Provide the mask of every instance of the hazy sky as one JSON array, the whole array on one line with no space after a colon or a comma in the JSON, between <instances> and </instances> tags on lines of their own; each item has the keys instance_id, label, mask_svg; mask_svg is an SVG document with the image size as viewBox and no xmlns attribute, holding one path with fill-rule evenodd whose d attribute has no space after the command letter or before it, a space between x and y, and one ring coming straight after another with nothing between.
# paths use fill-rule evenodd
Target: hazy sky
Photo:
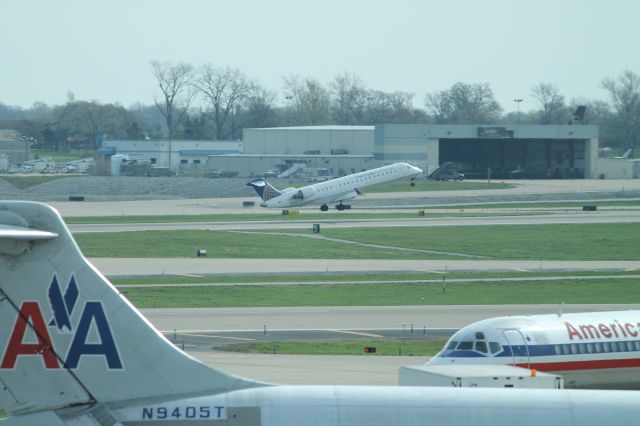
<instances>
[{"instance_id":1,"label":"hazy sky","mask_svg":"<svg viewBox=\"0 0 640 426\"><path fill-rule=\"evenodd\" d=\"M567 100L577 97L606 99L606 94L599 86L604 77L617 77L625 68L640 74L640 0L433 0L325 0L319 1L281 0L0 0L0 103L27 107L40 100L49 104L65 103L67 91L72 91L78 99L120 103L126 106L139 102L150 104L158 94L149 61L155 60L236 67L265 86L282 94L282 77L289 74L311 76L326 84L337 74L348 70L360 76L369 88L387 91L407 91L415 94L415 105L423 107L425 93L446 89L456 82L488 82L505 111L515 110L513 98L523 98L522 111L536 108L530 87L541 82L556 84Z\"/></svg>"}]
</instances>

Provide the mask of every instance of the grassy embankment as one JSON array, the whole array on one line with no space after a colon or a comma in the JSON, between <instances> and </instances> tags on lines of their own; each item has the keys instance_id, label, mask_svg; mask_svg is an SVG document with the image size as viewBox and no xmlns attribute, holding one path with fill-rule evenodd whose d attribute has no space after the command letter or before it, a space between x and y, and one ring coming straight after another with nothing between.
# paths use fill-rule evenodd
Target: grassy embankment
<instances>
[{"instance_id":1,"label":"grassy embankment","mask_svg":"<svg viewBox=\"0 0 640 426\"><path fill-rule=\"evenodd\" d=\"M197 307L252 306L464 304L553 303L640 303L640 284L635 280L610 280L589 279L549 281L500 282L495 274L496 281L488 282L434 283L378 283L363 290L362 284L268 286L264 285L131 288L122 290L139 307ZM487 256L494 259L564 260L634 260L640 258L640 247L637 242L639 226L635 224L590 224L582 225L493 226L425 228L377 228L333 230L322 233L340 238L411 248L421 248ZM243 234L220 231L148 231L129 233L77 234L80 246L89 257L193 257L197 248L206 248L210 256L219 258L256 257L282 258L403 259L451 259L455 256L395 251L391 248L371 248L337 242L278 235ZM334 279L315 274L314 279ZM417 279L406 275L394 279ZM287 280L282 277L270 277L275 280ZM344 275L348 279L358 280L350 275Z\"/></svg>"},{"instance_id":2,"label":"grassy embankment","mask_svg":"<svg viewBox=\"0 0 640 426\"><path fill-rule=\"evenodd\" d=\"M263 342L222 345L215 347L216 350L235 352L271 354L326 355L362 355L395 356L399 355L410 356L432 356L443 348L444 341L439 339L383 340L336 340L305 342ZM364 347L376 347L375 354L364 353Z\"/></svg>"},{"instance_id":3,"label":"grassy embankment","mask_svg":"<svg viewBox=\"0 0 640 426\"><path fill-rule=\"evenodd\" d=\"M492 259L563 260L631 260L640 259L640 247L637 243L640 228L639 224L555 224L545 225L438 227L355 228L323 230L321 235L344 240L384 245L384 248L367 247L335 241L301 237L293 235L243 233L224 231L183 230L179 231L150 231L111 233L87 233L74 235L87 257L141 257L145 258L162 257L172 258L195 257L197 249L207 249L209 257L230 258L391 259L461 259L454 255L401 251L393 248L398 247L487 257Z\"/></svg>"}]
</instances>

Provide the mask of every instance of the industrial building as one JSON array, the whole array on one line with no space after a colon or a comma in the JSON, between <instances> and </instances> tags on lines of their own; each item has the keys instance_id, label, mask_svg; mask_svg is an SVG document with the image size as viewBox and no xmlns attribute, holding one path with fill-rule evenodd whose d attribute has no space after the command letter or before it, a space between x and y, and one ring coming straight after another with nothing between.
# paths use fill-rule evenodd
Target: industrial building
<instances>
[{"instance_id":1,"label":"industrial building","mask_svg":"<svg viewBox=\"0 0 640 426\"><path fill-rule=\"evenodd\" d=\"M25 140L21 140L18 132L14 130L10 130L0 129L0 171L5 171L12 167L22 165L25 161L29 160L29 142Z\"/></svg>"},{"instance_id":2,"label":"industrial building","mask_svg":"<svg viewBox=\"0 0 640 426\"><path fill-rule=\"evenodd\" d=\"M462 173L471 178L589 178L600 177L597 171L598 149L598 127L589 125L467 125L399 124L380 124L375 126L319 126L280 128L245 129L243 141L244 146L243 155L218 155L209 157L207 167L235 170L242 176L259 175L270 169L284 171L307 164L306 176L314 176L319 169L327 169L330 177L401 161L410 163L430 172L445 162L460 163Z\"/></svg>"},{"instance_id":3,"label":"industrial building","mask_svg":"<svg viewBox=\"0 0 640 426\"><path fill-rule=\"evenodd\" d=\"M168 168L175 172L181 170L195 168L204 168L209 155L237 154L242 152L242 143L235 141L180 140L173 141L163 140L110 140L103 142L103 146L97 150L97 153L106 156L112 156L118 154L124 155L130 160L134 160L138 162L147 162L156 168Z\"/></svg>"},{"instance_id":4,"label":"industrial building","mask_svg":"<svg viewBox=\"0 0 640 426\"><path fill-rule=\"evenodd\" d=\"M498 125L381 124L374 126L317 126L244 129L243 142L215 141L107 141L99 151L106 155L125 154L131 160L146 161L155 167L170 167L173 171L205 167L209 170L225 170L246 177L268 174L285 178L296 177L320 180L402 161L415 165L429 173L445 162L459 163L461 172L468 178L485 179L539 179L632 178L640 175L640 163L636 160L611 160L598 158L598 127L591 125L530 125L520 124Z\"/></svg>"},{"instance_id":5,"label":"industrial building","mask_svg":"<svg viewBox=\"0 0 640 426\"><path fill-rule=\"evenodd\" d=\"M240 176L262 175L268 170L277 170L282 173L281 177L288 177L297 173L309 178L316 178L320 179L352 173L372 168L376 163L373 156L374 137L374 126L308 126L304 127L287 127L244 129L243 134L243 155L215 155L209 157L207 165L208 169L220 169L238 171Z\"/></svg>"}]
</instances>

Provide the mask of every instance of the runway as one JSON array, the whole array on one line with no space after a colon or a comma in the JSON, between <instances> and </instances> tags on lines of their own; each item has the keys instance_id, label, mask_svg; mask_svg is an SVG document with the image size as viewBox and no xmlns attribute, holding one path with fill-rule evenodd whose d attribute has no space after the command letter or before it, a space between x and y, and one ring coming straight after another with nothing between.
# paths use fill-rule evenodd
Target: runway
<instances>
[{"instance_id":1,"label":"runway","mask_svg":"<svg viewBox=\"0 0 640 426\"><path fill-rule=\"evenodd\" d=\"M347 215L343 220L288 220L221 222L179 222L157 223L122 223L72 224L68 225L72 233L121 232L152 230L258 230L306 229L310 230L313 223L319 223L322 229L396 227L422 227L467 226L520 225L608 223L640 223L640 210L612 210L614 211L578 212L562 212L537 215L527 215L471 217L461 217L457 216L432 218L426 217L395 219L349 219Z\"/></svg>"},{"instance_id":2,"label":"runway","mask_svg":"<svg viewBox=\"0 0 640 426\"><path fill-rule=\"evenodd\" d=\"M452 330L485 318L508 315L556 313L559 306L545 305L470 305L462 306L340 307L185 309L146 309L142 312L159 329L171 334L175 330L186 350L205 363L229 373L273 383L310 384L396 385L400 365L417 365L427 361L422 357L254 355L200 350L222 342L278 339L325 338L366 338L366 335L443 337ZM551 214L519 216L421 218L401 220L350 220L346 211L343 220L309 221L282 221L279 210L268 210L257 207L242 207L242 202L252 198L115 202L53 203L66 216L180 215L248 213L273 214L273 220L268 222L221 222L87 225L71 225L72 232L88 232L185 229L245 230L310 228L311 223L321 223L322 228L393 226L466 226L472 225L572 223L640 223L640 213L636 210L600 210L596 212L556 211ZM570 270L629 271L640 270L640 261L498 261L457 260L451 261L307 259L132 259L99 258L91 259L102 272L109 276L218 275L315 273L320 280L323 273L411 271L426 272L481 271L561 271ZM408 204L419 205L426 199L456 197L482 201L488 196L528 196L536 194L569 194L587 199L599 194L640 190L640 181L586 181L521 181L516 188L477 191L414 192L387 194L367 194L361 206L394 206L394 200L402 196ZM640 309L640 305L574 305L565 307L564 312Z\"/></svg>"},{"instance_id":3,"label":"runway","mask_svg":"<svg viewBox=\"0 0 640 426\"><path fill-rule=\"evenodd\" d=\"M187 350L191 355L210 366L232 374L270 383L307 385L387 385L392 386L398 384L398 371L401 365L418 365L426 362L427 357L393 356L325 356L254 354L192 351Z\"/></svg>"},{"instance_id":4,"label":"runway","mask_svg":"<svg viewBox=\"0 0 640 426\"><path fill-rule=\"evenodd\" d=\"M436 327L461 327L478 320L502 315L556 313L559 307L550 305L467 305L463 306L346 307L304 308L237 308L215 309L147 309L142 311L154 325L165 330L184 327L190 335L178 334L178 347L185 343L185 350L206 364L232 374L272 383L303 384L382 385L398 385L398 369L403 365L420 365L427 361L428 357L388 356L376 356L363 353L359 356L325 356L229 353L201 349L209 344L214 345L229 339L235 343L245 341L252 332L257 340L287 340L287 336L297 339L303 339L323 331L330 334L347 336L351 339L370 338L362 334L373 334L373 328L394 327L400 346L403 338L422 337L423 328L416 324L425 324L426 336L433 337L437 332ZM566 305L563 312L596 311L639 309L640 305ZM215 336L228 338L216 340ZM410 332L413 323L414 333Z\"/></svg>"},{"instance_id":5,"label":"runway","mask_svg":"<svg viewBox=\"0 0 640 426\"><path fill-rule=\"evenodd\" d=\"M507 182L517 186L513 188L506 188L474 190L424 191L412 191L389 193L367 193L353 202L354 206L361 204L368 207L372 204L384 206L395 205L393 200L402 199L413 205L421 205L424 200L440 200L448 198L463 198L471 202L488 197L523 197L533 195L569 194L573 200L577 196L587 200L598 194L605 196L612 193L622 194L640 190L640 180L635 179L615 180L600 180L587 179L583 180L517 180ZM171 215L234 214L253 213L281 215L280 210L260 209L257 196L249 197L198 199L189 199L101 202L50 202L64 217L73 216L114 216L137 215ZM255 206L243 207L243 201L255 201ZM311 206L310 210L317 211L317 206Z\"/></svg>"},{"instance_id":6,"label":"runway","mask_svg":"<svg viewBox=\"0 0 640 426\"><path fill-rule=\"evenodd\" d=\"M633 271L640 270L640 260L618 261L555 261L509 260L410 260L328 259L241 259L189 258L91 258L90 260L101 272L110 277L162 276L194 276L288 274L318 274L316 278L322 280L322 273L393 272L434 272L438 273L475 271L480 272L503 271L535 271L539 272L568 271Z\"/></svg>"},{"instance_id":7,"label":"runway","mask_svg":"<svg viewBox=\"0 0 640 426\"><path fill-rule=\"evenodd\" d=\"M189 331L219 331L223 332L244 331L263 331L266 325L267 333L271 330L356 330L379 329L404 329L408 332L413 323L416 332L420 332L424 326L428 329L445 328L460 328L473 322L497 316L547 314L556 314L560 305L519 305L438 305L416 306L366 306L344 307L283 307L249 308L206 308L146 309L140 310L158 329L169 332L174 330ZM596 305L565 305L564 312L605 311L640 309L640 304L600 304Z\"/></svg>"}]
</instances>

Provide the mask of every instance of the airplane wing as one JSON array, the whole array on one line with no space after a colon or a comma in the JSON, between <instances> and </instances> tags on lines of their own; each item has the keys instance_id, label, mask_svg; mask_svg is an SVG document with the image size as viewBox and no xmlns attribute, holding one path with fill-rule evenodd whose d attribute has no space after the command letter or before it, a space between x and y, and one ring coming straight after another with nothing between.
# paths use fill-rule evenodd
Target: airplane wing
<instances>
[{"instance_id":1,"label":"airplane wing","mask_svg":"<svg viewBox=\"0 0 640 426\"><path fill-rule=\"evenodd\" d=\"M362 193L359 190L355 189L350 191L333 195L325 198L321 200L319 200L320 202L329 203L334 203L342 201L349 200L355 198Z\"/></svg>"}]
</instances>

